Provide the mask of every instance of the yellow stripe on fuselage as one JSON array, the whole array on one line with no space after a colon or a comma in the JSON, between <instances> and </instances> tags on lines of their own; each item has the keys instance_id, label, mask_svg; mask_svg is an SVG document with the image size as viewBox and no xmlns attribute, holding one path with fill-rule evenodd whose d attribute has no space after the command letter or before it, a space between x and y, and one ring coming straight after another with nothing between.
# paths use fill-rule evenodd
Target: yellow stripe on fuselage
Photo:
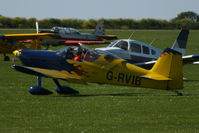
<instances>
[{"instance_id":1,"label":"yellow stripe on fuselage","mask_svg":"<svg viewBox=\"0 0 199 133\"><path fill-rule=\"evenodd\" d=\"M57 38L57 35L50 33L37 33L39 34L34 33L32 34L4 34L5 38L8 39L17 40L21 40L36 39L48 39Z\"/></svg>"}]
</instances>

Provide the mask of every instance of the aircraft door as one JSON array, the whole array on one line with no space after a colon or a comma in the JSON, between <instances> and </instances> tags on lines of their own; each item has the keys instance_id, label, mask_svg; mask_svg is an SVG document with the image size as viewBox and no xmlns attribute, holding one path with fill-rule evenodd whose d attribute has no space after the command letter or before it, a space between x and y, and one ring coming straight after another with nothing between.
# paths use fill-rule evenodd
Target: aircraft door
<instances>
[{"instance_id":1,"label":"aircraft door","mask_svg":"<svg viewBox=\"0 0 199 133\"><path fill-rule=\"evenodd\" d=\"M132 53L141 54L141 46L139 44L131 43L130 50Z\"/></svg>"},{"instance_id":2,"label":"aircraft door","mask_svg":"<svg viewBox=\"0 0 199 133\"><path fill-rule=\"evenodd\" d=\"M162 51L158 52L157 50L151 48L150 50L151 54L151 56L153 59L153 60L158 58L160 56L161 52Z\"/></svg>"},{"instance_id":3,"label":"aircraft door","mask_svg":"<svg viewBox=\"0 0 199 133\"><path fill-rule=\"evenodd\" d=\"M128 49L128 42L124 41L120 41L118 44L118 47L122 49L127 51Z\"/></svg>"},{"instance_id":4,"label":"aircraft door","mask_svg":"<svg viewBox=\"0 0 199 133\"><path fill-rule=\"evenodd\" d=\"M142 51L142 47L140 46L143 46L134 42L130 42L130 50L129 48L131 58L130 62L134 63L139 62L143 60Z\"/></svg>"},{"instance_id":5,"label":"aircraft door","mask_svg":"<svg viewBox=\"0 0 199 133\"><path fill-rule=\"evenodd\" d=\"M143 45L142 47L143 53L144 54L149 56L150 55L150 51L148 47Z\"/></svg>"}]
</instances>

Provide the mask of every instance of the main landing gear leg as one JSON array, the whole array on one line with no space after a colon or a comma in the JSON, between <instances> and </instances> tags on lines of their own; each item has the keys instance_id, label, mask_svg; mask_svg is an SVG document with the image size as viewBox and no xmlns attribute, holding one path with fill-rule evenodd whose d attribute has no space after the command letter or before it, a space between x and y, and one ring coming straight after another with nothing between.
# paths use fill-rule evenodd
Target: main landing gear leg
<instances>
[{"instance_id":1,"label":"main landing gear leg","mask_svg":"<svg viewBox=\"0 0 199 133\"><path fill-rule=\"evenodd\" d=\"M80 93L76 90L70 87L62 85L60 85L57 79L53 79L56 85L57 85L56 89L55 89L57 93L62 94L77 94Z\"/></svg>"},{"instance_id":2,"label":"main landing gear leg","mask_svg":"<svg viewBox=\"0 0 199 133\"><path fill-rule=\"evenodd\" d=\"M52 92L44 88L42 88L42 84L41 86L42 80L40 76L37 76L37 86L33 86L29 88L29 92L33 95L47 95L52 94Z\"/></svg>"}]
</instances>

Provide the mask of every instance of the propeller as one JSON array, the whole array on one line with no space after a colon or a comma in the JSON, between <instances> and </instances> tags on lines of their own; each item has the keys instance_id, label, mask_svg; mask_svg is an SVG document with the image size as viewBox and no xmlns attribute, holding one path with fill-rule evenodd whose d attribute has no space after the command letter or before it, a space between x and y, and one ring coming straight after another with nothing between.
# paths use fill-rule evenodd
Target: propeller
<instances>
[{"instance_id":1,"label":"propeller","mask_svg":"<svg viewBox=\"0 0 199 133\"><path fill-rule=\"evenodd\" d=\"M38 35L39 31L39 28L38 21L37 19L35 23L36 25L36 32Z\"/></svg>"}]
</instances>

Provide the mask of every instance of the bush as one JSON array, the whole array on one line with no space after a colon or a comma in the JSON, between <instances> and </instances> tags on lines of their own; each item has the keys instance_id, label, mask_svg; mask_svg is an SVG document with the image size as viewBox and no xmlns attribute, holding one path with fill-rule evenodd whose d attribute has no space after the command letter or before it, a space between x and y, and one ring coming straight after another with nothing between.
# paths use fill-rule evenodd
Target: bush
<instances>
[{"instance_id":1,"label":"bush","mask_svg":"<svg viewBox=\"0 0 199 133\"><path fill-rule=\"evenodd\" d=\"M94 29L99 21L104 21L104 25L105 29L178 29L182 27L184 27L190 29L199 29L198 15L195 13L191 12L185 13L184 12L180 14L175 18L169 21L165 20L153 19L146 19L136 20L129 18L123 19L125 18L111 19L106 19L102 18L97 20L93 19L86 20L78 19L59 19L53 18L43 19L39 20L39 27L45 29L50 29L55 26L64 27L70 27L80 29L82 28L87 29ZM17 17L13 18L5 17L0 15L0 28L35 28L35 24L36 18L29 18L29 19Z\"/></svg>"}]
</instances>

